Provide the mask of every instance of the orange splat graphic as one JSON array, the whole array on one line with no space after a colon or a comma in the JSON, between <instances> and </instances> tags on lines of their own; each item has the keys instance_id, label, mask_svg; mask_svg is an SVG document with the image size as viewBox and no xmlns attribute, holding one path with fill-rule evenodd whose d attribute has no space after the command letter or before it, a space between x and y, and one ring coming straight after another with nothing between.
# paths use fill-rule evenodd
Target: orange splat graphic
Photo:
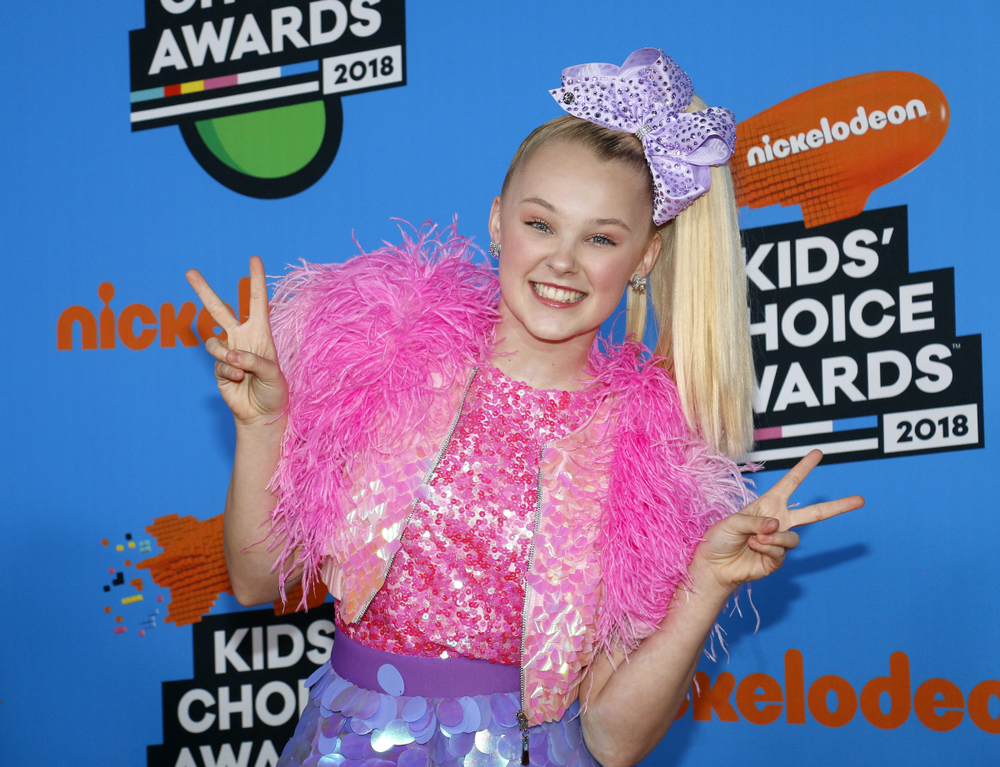
<instances>
[{"instance_id":1,"label":"orange splat graphic","mask_svg":"<svg viewBox=\"0 0 1000 767\"><path fill-rule=\"evenodd\" d=\"M233 594L226 566L223 545L223 514L201 522L193 516L179 517L177 513L154 519L153 524L145 528L163 549L163 553L137 563L136 568L148 569L154 582L161 587L170 589L171 596L165 620L180 626L199 622L212 608L221 593ZM275 613L279 615L297 611L302 594L301 585L288 591L288 601L283 605L279 600L274 603ZM322 603L326 596L326 589L321 586L308 595L307 607L312 608Z\"/></svg>"},{"instance_id":2,"label":"orange splat graphic","mask_svg":"<svg viewBox=\"0 0 1000 767\"><path fill-rule=\"evenodd\" d=\"M225 563L223 544L223 516L219 515L201 522L192 516L181 517L172 514L157 519L145 530L155 537L164 551L161 555L138 562L137 568L150 570L150 576L159 586L170 589L171 597L165 622L172 622L179 626L199 622L211 609L220 593L233 593Z\"/></svg>"}]
</instances>

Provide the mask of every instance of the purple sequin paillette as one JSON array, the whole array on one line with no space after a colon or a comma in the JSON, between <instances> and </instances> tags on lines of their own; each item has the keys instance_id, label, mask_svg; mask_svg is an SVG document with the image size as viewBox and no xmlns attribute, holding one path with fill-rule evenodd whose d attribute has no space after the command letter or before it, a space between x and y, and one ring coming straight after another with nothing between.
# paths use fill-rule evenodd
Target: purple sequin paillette
<instances>
[{"instance_id":1,"label":"purple sequin paillette","mask_svg":"<svg viewBox=\"0 0 1000 767\"><path fill-rule=\"evenodd\" d=\"M520 764L522 743L516 716L520 703L516 692L442 698L398 695L363 688L342 677L325 664L308 680L309 700L293 736L284 749L276 767L504 767ZM576 702L561 721L549 722L529 728L530 764L539 767L598 767L584 744Z\"/></svg>"},{"instance_id":2,"label":"purple sequin paillette","mask_svg":"<svg viewBox=\"0 0 1000 767\"><path fill-rule=\"evenodd\" d=\"M575 430L593 410L596 400L593 390L570 392L537 390L508 378L491 366L479 370L470 388L458 425L432 480L427 499L416 504L388 579L359 624L337 624L342 633L367 646L404 655L478 658L506 664L519 664L521 624L525 577L537 495L537 474L542 446Z\"/></svg>"}]
</instances>

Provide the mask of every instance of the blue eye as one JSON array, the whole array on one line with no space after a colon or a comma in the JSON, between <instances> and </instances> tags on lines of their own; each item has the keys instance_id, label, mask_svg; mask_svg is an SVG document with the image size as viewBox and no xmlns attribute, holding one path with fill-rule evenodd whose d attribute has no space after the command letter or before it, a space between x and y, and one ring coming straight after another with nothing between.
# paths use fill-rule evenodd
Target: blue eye
<instances>
[{"instance_id":1,"label":"blue eye","mask_svg":"<svg viewBox=\"0 0 1000 767\"><path fill-rule=\"evenodd\" d=\"M599 245L615 246L617 244L612 240L604 235L596 235L590 239L591 241Z\"/></svg>"},{"instance_id":2,"label":"blue eye","mask_svg":"<svg viewBox=\"0 0 1000 767\"><path fill-rule=\"evenodd\" d=\"M529 226L540 232L547 232L551 231L548 225L543 221L539 219L533 219L526 222L528 226Z\"/></svg>"}]
</instances>

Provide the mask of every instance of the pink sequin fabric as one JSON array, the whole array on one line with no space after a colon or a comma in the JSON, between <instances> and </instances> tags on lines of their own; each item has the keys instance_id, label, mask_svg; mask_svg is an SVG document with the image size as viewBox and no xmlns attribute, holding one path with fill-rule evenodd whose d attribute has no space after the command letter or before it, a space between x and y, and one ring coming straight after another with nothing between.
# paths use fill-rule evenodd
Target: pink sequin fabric
<instances>
[{"instance_id":1,"label":"pink sequin fabric","mask_svg":"<svg viewBox=\"0 0 1000 767\"><path fill-rule=\"evenodd\" d=\"M492 366L483 366L475 376L456 428L430 484L429 492L415 506L388 578L359 624L344 624L338 618L338 629L365 646L399 654L443 657L462 656L506 664L519 664L525 581L538 496L538 472L543 446L578 429L595 409L599 390L590 388L574 392L537 390L511 379Z\"/></svg>"}]
</instances>

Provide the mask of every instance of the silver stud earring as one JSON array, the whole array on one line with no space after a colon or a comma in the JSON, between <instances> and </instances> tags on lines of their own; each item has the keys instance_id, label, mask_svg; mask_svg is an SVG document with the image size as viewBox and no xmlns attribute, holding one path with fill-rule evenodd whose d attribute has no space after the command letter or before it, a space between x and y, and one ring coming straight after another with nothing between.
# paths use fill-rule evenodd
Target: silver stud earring
<instances>
[{"instance_id":1,"label":"silver stud earring","mask_svg":"<svg viewBox=\"0 0 1000 767\"><path fill-rule=\"evenodd\" d=\"M495 258L499 259L501 251L501 245L497 241L491 240L489 247L489 251L491 255Z\"/></svg>"},{"instance_id":2,"label":"silver stud earring","mask_svg":"<svg viewBox=\"0 0 1000 767\"><path fill-rule=\"evenodd\" d=\"M645 293L647 286L647 276L634 275L629 281L632 289L638 293Z\"/></svg>"}]
</instances>

